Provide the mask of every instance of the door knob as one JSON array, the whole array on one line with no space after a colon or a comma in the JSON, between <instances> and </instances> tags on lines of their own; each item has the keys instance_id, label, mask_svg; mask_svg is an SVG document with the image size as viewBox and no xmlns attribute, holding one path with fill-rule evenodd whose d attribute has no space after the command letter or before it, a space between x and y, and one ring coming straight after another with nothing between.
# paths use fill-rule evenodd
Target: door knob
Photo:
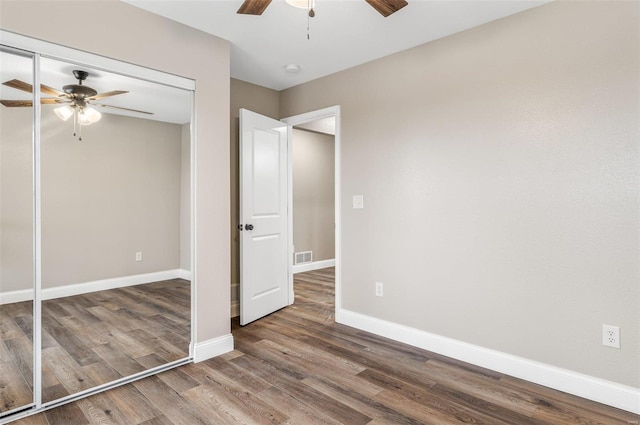
<instances>
[{"instance_id":1,"label":"door knob","mask_svg":"<svg viewBox=\"0 0 640 425\"><path fill-rule=\"evenodd\" d=\"M246 230L249 231L254 229L254 226L251 224L246 224L245 227Z\"/></svg>"}]
</instances>

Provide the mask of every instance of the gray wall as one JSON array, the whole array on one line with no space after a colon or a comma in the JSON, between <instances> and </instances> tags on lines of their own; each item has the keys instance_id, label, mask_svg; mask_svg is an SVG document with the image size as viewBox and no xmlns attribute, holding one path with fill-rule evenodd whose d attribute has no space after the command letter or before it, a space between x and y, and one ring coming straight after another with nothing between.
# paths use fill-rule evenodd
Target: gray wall
<instances>
[{"instance_id":1,"label":"gray wall","mask_svg":"<svg viewBox=\"0 0 640 425\"><path fill-rule=\"evenodd\" d=\"M639 2L555 2L284 91L280 99L280 116L289 116L333 105L342 105L342 302L345 309L634 387L640 387L639 140L640 109L638 88L640 59ZM601 324L620 325L622 350L601 346ZM364 194L365 210L351 210L351 195ZM374 297L374 281L385 282L384 298Z\"/></svg>"},{"instance_id":2,"label":"gray wall","mask_svg":"<svg viewBox=\"0 0 640 425\"><path fill-rule=\"evenodd\" d=\"M292 149L293 179L293 241L296 252L313 251L313 261L329 260L335 258L335 236L334 169L334 136L300 129L294 129Z\"/></svg>"},{"instance_id":3,"label":"gray wall","mask_svg":"<svg viewBox=\"0 0 640 425\"><path fill-rule=\"evenodd\" d=\"M196 136L195 193L197 201L195 210L198 232L195 255L197 265L194 276L198 297L196 303L196 342L204 342L230 333L229 243L230 199L229 138L229 105L230 67L229 42L139 9L116 0L83 3L81 8L76 1L32 1L26 2L1 0L0 27L6 30L193 79L198 90L195 99L196 123L195 132ZM51 22L66 22L69 16L74 16L74 25L52 25Z\"/></svg>"}]
</instances>

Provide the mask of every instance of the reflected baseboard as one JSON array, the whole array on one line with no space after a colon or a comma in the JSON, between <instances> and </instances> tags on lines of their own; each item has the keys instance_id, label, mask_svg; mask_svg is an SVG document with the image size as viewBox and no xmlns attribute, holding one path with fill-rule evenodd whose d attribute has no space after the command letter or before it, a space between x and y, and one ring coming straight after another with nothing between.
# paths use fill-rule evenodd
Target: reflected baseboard
<instances>
[{"instance_id":1,"label":"reflected baseboard","mask_svg":"<svg viewBox=\"0 0 640 425\"><path fill-rule=\"evenodd\" d=\"M238 317L240 313L240 305L239 298L240 300L239 292L239 288L240 284L238 283L232 283L231 286L231 318Z\"/></svg>"},{"instance_id":2,"label":"reflected baseboard","mask_svg":"<svg viewBox=\"0 0 640 425\"><path fill-rule=\"evenodd\" d=\"M173 269L164 271L128 276L106 279L42 289L41 294L43 300L47 300L105 290L113 289L130 286L178 278L191 280L191 272L183 269ZM33 290L20 290L0 293L0 305L19 302L28 301L33 299Z\"/></svg>"},{"instance_id":3,"label":"reflected baseboard","mask_svg":"<svg viewBox=\"0 0 640 425\"><path fill-rule=\"evenodd\" d=\"M293 265L293 272L294 274L326 268L335 266L335 259L330 259L328 260L324 260L301 264Z\"/></svg>"}]
</instances>

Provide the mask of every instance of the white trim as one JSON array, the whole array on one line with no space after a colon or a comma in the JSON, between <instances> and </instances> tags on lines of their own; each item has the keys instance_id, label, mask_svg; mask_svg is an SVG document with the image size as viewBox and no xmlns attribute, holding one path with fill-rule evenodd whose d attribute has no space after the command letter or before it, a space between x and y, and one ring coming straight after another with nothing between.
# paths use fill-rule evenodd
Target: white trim
<instances>
[{"instance_id":1,"label":"white trim","mask_svg":"<svg viewBox=\"0 0 640 425\"><path fill-rule=\"evenodd\" d=\"M0 43L9 46L61 60L83 65L89 65L94 68L98 68L141 79L188 90L195 90L195 81L191 79L133 64L95 54L24 36L4 30L0 30Z\"/></svg>"},{"instance_id":2,"label":"white trim","mask_svg":"<svg viewBox=\"0 0 640 425\"><path fill-rule=\"evenodd\" d=\"M188 270L182 269L178 269L178 278L190 281L192 280L192 272Z\"/></svg>"},{"instance_id":3,"label":"white trim","mask_svg":"<svg viewBox=\"0 0 640 425\"><path fill-rule=\"evenodd\" d=\"M293 267L293 274L295 274L309 271L322 269L336 266L335 265L335 259L330 259L328 260L323 260L295 265Z\"/></svg>"},{"instance_id":4,"label":"white trim","mask_svg":"<svg viewBox=\"0 0 640 425\"><path fill-rule=\"evenodd\" d=\"M112 289L160 281L179 278L190 280L183 276L192 274L187 271L179 269L165 271L120 277L62 286L51 288L41 289L42 300L47 300L99 291ZM0 305L10 303L27 301L33 299L33 290L21 290L4 293L0 293Z\"/></svg>"},{"instance_id":5,"label":"white trim","mask_svg":"<svg viewBox=\"0 0 640 425\"><path fill-rule=\"evenodd\" d=\"M189 211L190 217L190 263L191 300L191 335L189 347L189 354L192 359L194 357L195 345L197 330L197 316L199 312L197 302L198 298L197 265L197 256L198 252L197 245L197 216L196 212L197 204L196 188L197 178L196 156L197 150L196 123L196 93L195 88L191 93L191 110L190 133L190 176L190 207Z\"/></svg>"},{"instance_id":6,"label":"white trim","mask_svg":"<svg viewBox=\"0 0 640 425\"><path fill-rule=\"evenodd\" d=\"M32 299L34 300L33 305L33 399L36 408L40 408L42 403L42 382L43 378L42 365L42 307L41 303L42 271L42 235L41 202L41 90L33 90L33 107L34 117L32 133L33 137L33 194L34 198L33 213L33 239L34 243L33 260L34 282ZM37 53L33 55L33 87L40 87L40 57Z\"/></svg>"},{"instance_id":7,"label":"white trim","mask_svg":"<svg viewBox=\"0 0 640 425\"><path fill-rule=\"evenodd\" d=\"M640 415L640 389L631 387L572 371L460 341L346 310L341 309L339 314L336 310L336 321L343 324L430 351L502 373L594 401L635 413Z\"/></svg>"},{"instance_id":8,"label":"white trim","mask_svg":"<svg viewBox=\"0 0 640 425\"><path fill-rule=\"evenodd\" d=\"M33 300L34 296L34 289L28 289L26 290L21 290L11 291L0 293L0 305L2 305L27 301Z\"/></svg>"},{"instance_id":9,"label":"white trim","mask_svg":"<svg viewBox=\"0 0 640 425\"><path fill-rule=\"evenodd\" d=\"M228 334L226 335L195 344L194 355L194 362L197 363L229 352L234 351L234 342L232 334Z\"/></svg>"},{"instance_id":10,"label":"white trim","mask_svg":"<svg viewBox=\"0 0 640 425\"><path fill-rule=\"evenodd\" d=\"M341 310L341 174L340 170L341 166L341 107L337 105L281 119L281 121L288 125L288 147L289 151L288 164L288 184L289 197L288 206L290 213L293 207L292 172L292 130L293 126L303 124L312 121L331 117L335 118L334 150L334 160L335 180L334 184L335 212L335 299L335 314L337 319L338 315ZM293 274L293 255L294 251L293 238L293 214L289 213L289 292L290 304L293 304L294 299Z\"/></svg>"}]
</instances>

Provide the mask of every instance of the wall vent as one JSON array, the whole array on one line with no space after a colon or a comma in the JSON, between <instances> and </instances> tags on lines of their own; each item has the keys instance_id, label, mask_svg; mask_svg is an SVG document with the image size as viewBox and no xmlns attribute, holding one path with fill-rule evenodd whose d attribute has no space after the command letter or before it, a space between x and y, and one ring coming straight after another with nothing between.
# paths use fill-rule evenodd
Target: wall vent
<instances>
[{"instance_id":1,"label":"wall vent","mask_svg":"<svg viewBox=\"0 0 640 425\"><path fill-rule=\"evenodd\" d=\"M295 265L299 264L310 263L312 262L312 251L308 251L304 252L301 252L295 253L295 257L294 262Z\"/></svg>"}]
</instances>

